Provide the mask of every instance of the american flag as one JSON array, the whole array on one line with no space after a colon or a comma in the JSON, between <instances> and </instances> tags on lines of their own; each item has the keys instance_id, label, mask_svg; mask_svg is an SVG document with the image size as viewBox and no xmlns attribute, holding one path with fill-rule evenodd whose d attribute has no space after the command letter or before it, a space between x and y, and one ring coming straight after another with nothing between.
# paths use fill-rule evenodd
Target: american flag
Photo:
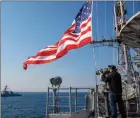
<instances>
[{"instance_id":1,"label":"american flag","mask_svg":"<svg viewBox=\"0 0 140 118\"><path fill-rule=\"evenodd\" d=\"M70 28L66 31L60 41L59 41L54 45L52 45L48 46L41 50L34 56L29 57L25 62L24 61L23 67L26 71L27 67L27 65L30 64L42 64L51 62L58 59L62 57L66 54L67 54L69 50L76 49L81 47L92 42L92 30L91 26L92 20L92 11L91 13L92 7L92 2L90 1L86 1L78 13Z\"/></svg>"}]
</instances>

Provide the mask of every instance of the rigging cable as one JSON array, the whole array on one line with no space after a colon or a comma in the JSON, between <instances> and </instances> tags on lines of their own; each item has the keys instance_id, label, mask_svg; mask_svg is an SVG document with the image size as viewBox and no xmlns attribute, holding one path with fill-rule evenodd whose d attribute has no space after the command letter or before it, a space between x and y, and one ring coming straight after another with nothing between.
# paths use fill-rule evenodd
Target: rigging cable
<instances>
[{"instance_id":1,"label":"rigging cable","mask_svg":"<svg viewBox=\"0 0 140 118\"><path fill-rule=\"evenodd\" d=\"M96 86L98 83L96 73L97 68L96 55L95 48L93 44L92 43L93 55L94 59L95 73L95 82ZM98 33L98 21L97 8L97 1L96 4L96 15L97 21L96 19L97 23L96 22L97 26L96 24L97 30L95 34L97 34L95 36L95 40L97 40L98 36L97 37ZM93 12L93 1L92 3L92 14ZM94 26L91 26L91 30L92 28Z\"/></svg>"},{"instance_id":2,"label":"rigging cable","mask_svg":"<svg viewBox=\"0 0 140 118\"><path fill-rule=\"evenodd\" d=\"M134 0L133 1L133 16L135 12L135 5ZM134 52L135 55L137 55L137 52ZM135 69L135 66L134 67Z\"/></svg>"},{"instance_id":3,"label":"rigging cable","mask_svg":"<svg viewBox=\"0 0 140 118\"><path fill-rule=\"evenodd\" d=\"M115 61L115 55L114 54L115 52L114 47L115 49L114 43L113 41L113 64L115 65L116 64ZM113 14L113 26L112 24L113 28L112 30L113 38L114 39L115 39L114 30L114 26L115 20L114 22L115 19ZM113 7L115 5L113 1Z\"/></svg>"},{"instance_id":4,"label":"rigging cable","mask_svg":"<svg viewBox=\"0 0 140 118\"><path fill-rule=\"evenodd\" d=\"M92 46L93 52L94 63L95 71L95 90L96 96L95 94L96 98L95 96L96 100L96 103L94 107L95 107L95 114L96 112L95 116L98 116L98 99L97 90L98 92L97 85L98 84L96 72L97 70L97 64L96 59L95 48L93 44L92 43L93 48ZM96 15L97 21L96 19L97 23L97 28L98 26L98 20L97 7L97 1L96 3ZM97 29L97 33L94 33L97 35L95 37L97 41L98 35L97 37L98 33L98 27ZM93 0L92 2L92 14L93 12ZM92 23L91 25L91 30L92 28ZM91 34L91 36L92 36L92 35Z\"/></svg>"},{"instance_id":5,"label":"rigging cable","mask_svg":"<svg viewBox=\"0 0 140 118\"><path fill-rule=\"evenodd\" d=\"M96 76L96 89L97 91L96 91L96 95L97 95L96 97L97 107L96 107L97 108L96 111L97 113L99 113L99 109L98 108L99 108L99 105L98 105L98 93L97 93L98 92L98 80L97 80L97 76L95 72L95 76ZM96 38L98 40L98 37L99 36L98 33L99 33L99 24L98 24L98 21L99 19L98 19L98 4L97 4L98 2L96 2L96 17L97 17L97 35L96 35ZM96 62L96 69L97 69L97 62ZM95 58L96 59L96 57ZM98 49L98 48L97 48ZM97 50L98 51L98 50ZM96 55L95 55L96 56Z\"/></svg>"},{"instance_id":6,"label":"rigging cable","mask_svg":"<svg viewBox=\"0 0 140 118\"><path fill-rule=\"evenodd\" d=\"M95 53L95 48L93 44L92 43L93 54L94 60L95 72L95 83L97 86L97 78L96 74L97 66ZM93 0L92 2L92 14L93 12ZM92 25L91 23L91 30L93 26ZM97 40L97 36L95 36L96 38ZM91 34L92 38L94 37L92 36Z\"/></svg>"},{"instance_id":7,"label":"rigging cable","mask_svg":"<svg viewBox=\"0 0 140 118\"><path fill-rule=\"evenodd\" d=\"M105 3L105 30L104 28L105 32L105 37L106 35L106 0Z\"/></svg>"},{"instance_id":8,"label":"rigging cable","mask_svg":"<svg viewBox=\"0 0 140 118\"><path fill-rule=\"evenodd\" d=\"M133 16L135 12L135 5L134 0L133 1Z\"/></svg>"},{"instance_id":9,"label":"rigging cable","mask_svg":"<svg viewBox=\"0 0 140 118\"><path fill-rule=\"evenodd\" d=\"M105 37L106 40L106 35L107 37L106 32L106 18L107 20L106 15L106 0L105 0L104 4L105 2L105 27L104 31L105 35L104 33ZM107 46L105 46L105 54L107 54ZM106 55L105 61L107 62L107 57Z\"/></svg>"},{"instance_id":10,"label":"rigging cable","mask_svg":"<svg viewBox=\"0 0 140 118\"><path fill-rule=\"evenodd\" d=\"M98 26L98 6L96 1L96 19L97 17L96 22L97 20L96 27L97 30L96 33L97 31L96 36L96 40L98 40L98 35L99 31ZM95 63L96 65L95 64L96 68L96 72L98 68L97 68L96 55L95 48L93 48L94 50ZM96 86L98 84L97 75L96 77Z\"/></svg>"}]
</instances>

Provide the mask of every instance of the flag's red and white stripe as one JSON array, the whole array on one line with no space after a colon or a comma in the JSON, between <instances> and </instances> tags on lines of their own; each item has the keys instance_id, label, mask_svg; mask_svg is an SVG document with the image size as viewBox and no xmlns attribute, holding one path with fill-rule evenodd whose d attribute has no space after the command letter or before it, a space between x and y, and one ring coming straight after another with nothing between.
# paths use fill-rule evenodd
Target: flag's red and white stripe
<instances>
[{"instance_id":1,"label":"flag's red and white stripe","mask_svg":"<svg viewBox=\"0 0 140 118\"><path fill-rule=\"evenodd\" d=\"M91 42L92 42L92 36L90 35L92 35L91 31L92 33L91 26L91 14L88 18L88 19L81 23L80 27L81 31L82 32L75 34L77 33L72 33L74 30L76 25L74 20L74 22L73 22L71 27L66 31L60 41L58 41L55 45L51 45L46 47L38 52L36 55L29 58L24 62L24 69L27 69L27 65L30 64L42 64L46 63L51 62L63 56L68 53L69 50L75 49L85 45Z\"/></svg>"}]
</instances>

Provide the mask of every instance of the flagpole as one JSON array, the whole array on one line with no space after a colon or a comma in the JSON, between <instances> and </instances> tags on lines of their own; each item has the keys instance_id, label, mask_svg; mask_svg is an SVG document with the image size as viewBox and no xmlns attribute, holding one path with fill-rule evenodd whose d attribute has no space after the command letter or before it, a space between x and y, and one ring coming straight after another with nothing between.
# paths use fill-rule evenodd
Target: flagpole
<instances>
[{"instance_id":1,"label":"flagpole","mask_svg":"<svg viewBox=\"0 0 140 118\"><path fill-rule=\"evenodd\" d=\"M98 92L97 79L96 71L97 69L97 65L95 59L96 61L95 50L93 45L92 43L93 49L92 47L93 51L94 62L95 68L95 80L96 86L95 85L95 90L94 94L95 92L94 97L94 104L95 118L99 117L98 116L98 112L97 109L98 99L97 101ZM92 1L91 14L91 18L92 20L93 8L93 0L90 1ZM92 21L91 24L91 31L93 31L92 28ZM92 40L93 38L93 34L92 36L93 32L91 32Z\"/></svg>"}]
</instances>

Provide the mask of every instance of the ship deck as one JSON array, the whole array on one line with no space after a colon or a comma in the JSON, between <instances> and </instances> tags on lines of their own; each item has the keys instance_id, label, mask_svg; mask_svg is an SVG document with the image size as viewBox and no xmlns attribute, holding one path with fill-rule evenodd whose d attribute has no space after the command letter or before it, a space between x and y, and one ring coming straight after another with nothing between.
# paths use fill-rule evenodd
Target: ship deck
<instances>
[{"instance_id":1,"label":"ship deck","mask_svg":"<svg viewBox=\"0 0 140 118\"><path fill-rule=\"evenodd\" d=\"M68 104L66 104L64 105L63 103L59 104L60 103L55 103L55 98L56 98L55 94L55 90L53 96L50 95L52 94L48 94L54 89L52 88L48 88L47 99L47 105L46 118L92 118L90 117L89 116L91 112L91 108L92 110L96 110L98 111L97 115L99 116L97 117L92 117L95 118L108 118L104 116L107 116L106 111L107 111L106 108L105 103L104 105L100 104L104 101L102 101L99 99L98 99L98 103L100 102L99 106L98 107L94 107L98 104L94 104L96 103L95 94L96 96L94 88L75 88L69 87L71 88L59 88L59 92L62 92L64 90L68 90L69 92L69 94L65 96L61 95L60 95L56 97L60 99L59 100L63 98L63 100L64 102L64 99L68 99ZM129 106L134 109L127 109L128 117L126 118L140 118L140 112L139 114L135 112L137 111L136 106L135 100L132 101L129 101ZM81 90L79 89L87 89L90 91L87 94L82 97L83 96L78 96L78 94L77 90ZM80 107L78 103L77 105L78 98L82 99L84 108L82 107L83 108L79 110L76 108ZM64 111L62 109L64 108L68 108L68 110ZM53 100L53 104L50 102L48 101ZM98 92L98 98L99 98L100 94ZM72 90L76 92L75 93L73 92L72 94ZM93 115L95 115L94 112L93 113L92 111ZM72 99L73 97L73 101L72 103ZM101 88L99 87L98 87L99 89ZM74 96L71 95L73 94ZM74 108L73 110L71 109ZM85 99L85 103L84 101ZM104 97L103 98L104 100ZM134 104L131 104L132 103Z\"/></svg>"},{"instance_id":2,"label":"ship deck","mask_svg":"<svg viewBox=\"0 0 140 118\"><path fill-rule=\"evenodd\" d=\"M90 111L88 110L83 110L83 111L72 113L72 114L64 112L66 113L63 113L51 114L50 113L49 118L89 118L89 115ZM132 114L134 115L130 114L129 114L127 118L140 118L140 114ZM101 116L99 116L97 117L95 118L107 118L109 117ZM91 116L90 118L92 118ZM119 116L118 118L120 118Z\"/></svg>"}]
</instances>

